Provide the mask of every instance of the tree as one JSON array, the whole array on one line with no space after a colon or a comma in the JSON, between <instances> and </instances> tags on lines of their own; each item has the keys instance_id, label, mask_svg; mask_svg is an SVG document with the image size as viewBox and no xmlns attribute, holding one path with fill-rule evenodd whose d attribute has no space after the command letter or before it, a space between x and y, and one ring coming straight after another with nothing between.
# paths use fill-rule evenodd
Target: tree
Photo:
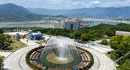
<instances>
[{"instance_id":1,"label":"tree","mask_svg":"<svg viewBox=\"0 0 130 70\"><path fill-rule=\"evenodd\" d=\"M6 34L0 34L0 44L8 44L9 43L9 39L12 38L8 35Z\"/></svg>"},{"instance_id":2,"label":"tree","mask_svg":"<svg viewBox=\"0 0 130 70\"><path fill-rule=\"evenodd\" d=\"M115 31L111 29L109 29L105 31L106 35L111 37L115 35Z\"/></svg>"},{"instance_id":3,"label":"tree","mask_svg":"<svg viewBox=\"0 0 130 70\"><path fill-rule=\"evenodd\" d=\"M89 40L89 36L86 34L82 34L81 36L81 40L84 41L88 41Z\"/></svg>"},{"instance_id":4,"label":"tree","mask_svg":"<svg viewBox=\"0 0 130 70\"><path fill-rule=\"evenodd\" d=\"M77 39L79 39L81 36L81 32L77 31L74 31L73 33L73 37Z\"/></svg>"},{"instance_id":5,"label":"tree","mask_svg":"<svg viewBox=\"0 0 130 70\"><path fill-rule=\"evenodd\" d=\"M4 34L0 34L0 44L4 44L4 38L5 40Z\"/></svg>"},{"instance_id":6,"label":"tree","mask_svg":"<svg viewBox=\"0 0 130 70\"><path fill-rule=\"evenodd\" d=\"M0 29L0 34L4 33L3 32L3 29Z\"/></svg>"},{"instance_id":7,"label":"tree","mask_svg":"<svg viewBox=\"0 0 130 70\"><path fill-rule=\"evenodd\" d=\"M4 34L4 43L8 44L11 37L10 35Z\"/></svg>"},{"instance_id":8,"label":"tree","mask_svg":"<svg viewBox=\"0 0 130 70\"><path fill-rule=\"evenodd\" d=\"M130 53L130 36L123 36L125 37L121 36L116 36L112 37L112 39L110 41L110 43L111 47L115 49L115 53L114 51L115 54L112 55L116 56L116 58L118 58L122 57L128 53ZM117 62L120 66L118 69L119 70L129 70L130 67L129 66L130 64L127 59L129 59L130 57L130 55L128 55L122 59L121 60ZM127 60L127 61L126 62L126 60ZM128 65L127 66L127 64L128 64Z\"/></svg>"},{"instance_id":9,"label":"tree","mask_svg":"<svg viewBox=\"0 0 130 70\"><path fill-rule=\"evenodd\" d=\"M0 56L0 70L2 70L3 62L3 58L4 57Z\"/></svg>"},{"instance_id":10,"label":"tree","mask_svg":"<svg viewBox=\"0 0 130 70\"><path fill-rule=\"evenodd\" d=\"M101 44L106 45L108 45L108 41L106 40L102 40Z\"/></svg>"},{"instance_id":11,"label":"tree","mask_svg":"<svg viewBox=\"0 0 130 70\"><path fill-rule=\"evenodd\" d=\"M119 70L130 70L130 59L126 60L125 61L118 69Z\"/></svg>"},{"instance_id":12,"label":"tree","mask_svg":"<svg viewBox=\"0 0 130 70\"><path fill-rule=\"evenodd\" d=\"M119 45L122 40L123 36L113 36L110 41L109 43L110 43L111 48L115 49L115 50L119 48Z\"/></svg>"},{"instance_id":13,"label":"tree","mask_svg":"<svg viewBox=\"0 0 130 70\"><path fill-rule=\"evenodd\" d=\"M74 38L73 34L71 32L69 35L70 38Z\"/></svg>"}]
</instances>

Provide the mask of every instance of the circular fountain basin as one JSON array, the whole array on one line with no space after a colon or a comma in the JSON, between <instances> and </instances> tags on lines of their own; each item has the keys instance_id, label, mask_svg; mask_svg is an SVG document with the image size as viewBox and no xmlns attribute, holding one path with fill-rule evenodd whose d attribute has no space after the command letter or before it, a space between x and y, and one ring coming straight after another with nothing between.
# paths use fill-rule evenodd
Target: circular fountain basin
<instances>
[{"instance_id":1,"label":"circular fountain basin","mask_svg":"<svg viewBox=\"0 0 130 70\"><path fill-rule=\"evenodd\" d=\"M74 58L70 53L67 57L68 58L61 58L56 56L55 53L51 53L49 54L48 54L46 58L48 62L55 64L66 64L71 62L75 59Z\"/></svg>"},{"instance_id":2,"label":"circular fountain basin","mask_svg":"<svg viewBox=\"0 0 130 70\"><path fill-rule=\"evenodd\" d=\"M68 57L67 61L66 59L62 60L61 60L58 58L57 57L53 51L50 50L52 49L45 51L40 54L37 59L37 61L38 63L43 65L44 66L52 68L55 67L73 67L78 64L82 61L82 57L78 55L77 55L76 51L72 51L75 53L72 55L69 54Z\"/></svg>"},{"instance_id":3,"label":"circular fountain basin","mask_svg":"<svg viewBox=\"0 0 130 70\"><path fill-rule=\"evenodd\" d=\"M31 58L36 59L35 63L36 63L43 67L52 68L68 68L70 69L76 66L80 68L82 68L88 65L89 65L89 66L93 64L93 61L91 64L91 60L87 52L76 47L76 45L75 41L69 38L63 37L54 37L50 39L46 45L40 52L38 51L37 50L38 54L39 55L35 55L35 54L30 57Z\"/></svg>"}]
</instances>

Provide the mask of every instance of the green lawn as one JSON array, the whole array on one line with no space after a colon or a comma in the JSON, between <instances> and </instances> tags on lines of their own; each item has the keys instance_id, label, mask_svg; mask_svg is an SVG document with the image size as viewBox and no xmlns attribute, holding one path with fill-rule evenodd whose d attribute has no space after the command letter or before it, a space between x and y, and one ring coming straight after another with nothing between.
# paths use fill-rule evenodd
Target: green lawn
<instances>
[{"instance_id":1,"label":"green lawn","mask_svg":"<svg viewBox=\"0 0 130 70\"><path fill-rule=\"evenodd\" d=\"M39 44L42 43L46 43L46 40L42 40L40 41L35 42Z\"/></svg>"},{"instance_id":2,"label":"green lawn","mask_svg":"<svg viewBox=\"0 0 130 70\"><path fill-rule=\"evenodd\" d=\"M7 52L14 52L18 50L19 49L26 47L27 45L19 41L15 40L14 39L13 43L10 44L10 48L12 49ZM4 51L5 50L0 50L0 51Z\"/></svg>"}]
</instances>

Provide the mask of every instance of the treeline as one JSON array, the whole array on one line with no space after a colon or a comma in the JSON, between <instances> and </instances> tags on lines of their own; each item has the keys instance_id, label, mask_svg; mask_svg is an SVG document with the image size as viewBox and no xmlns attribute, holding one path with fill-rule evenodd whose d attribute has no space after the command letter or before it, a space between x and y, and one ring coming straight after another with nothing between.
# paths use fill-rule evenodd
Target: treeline
<instances>
[{"instance_id":1,"label":"treeline","mask_svg":"<svg viewBox=\"0 0 130 70\"><path fill-rule=\"evenodd\" d=\"M115 25L101 24L96 26L90 27L86 27L79 30L69 30L57 28L53 29L54 28L35 28L37 27L31 28L32 27L28 28L21 28L23 27L19 28L14 28L16 27L12 28L6 28L6 31L9 31L12 30L10 31L18 29L19 30L31 30L35 32L39 31L45 34L53 35L57 35L64 36L72 38L79 39L83 41L96 40L103 38L110 37L114 36L115 35L115 31L130 31L130 24L127 24L121 23L117 25Z\"/></svg>"},{"instance_id":2,"label":"treeline","mask_svg":"<svg viewBox=\"0 0 130 70\"><path fill-rule=\"evenodd\" d=\"M105 35L111 36L110 37L115 35L115 32L113 30L112 31L110 27L114 26L112 25L101 24L93 27L89 27L83 28L79 30L70 30L55 28L57 29L45 28L31 28L31 30L33 30L35 32L39 31L45 34L53 35L57 35L64 36L77 39L81 39L83 41L96 40L102 38L104 38L104 34Z\"/></svg>"},{"instance_id":3,"label":"treeline","mask_svg":"<svg viewBox=\"0 0 130 70\"><path fill-rule=\"evenodd\" d=\"M71 30L61 29L55 28L57 29L45 28L31 28L31 30L35 31L33 32L39 31L46 34L53 35L59 35L68 37L76 39L79 39L83 41L88 41L93 40L91 41L97 40L103 38L107 38L111 37L115 35L115 31L119 30L122 31L130 31L130 24L126 24L122 23L121 24L115 25L102 24L92 27L86 27L79 30Z\"/></svg>"},{"instance_id":4,"label":"treeline","mask_svg":"<svg viewBox=\"0 0 130 70\"><path fill-rule=\"evenodd\" d=\"M121 23L117 25L115 25L101 24L96 26L90 27L86 27L79 30L69 30L57 28L53 29L54 28L35 28L37 27L31 28L18 28L19 31L20 30L22 29L23 30L31 30L35 32L39 31L45 34L53 35L57 35L64 36L76 39L81 39L79 40L86 41L97 40L103 38L107 38L111 37L115 35L115 31L130 31L130 24L127 24ZM7 32L9 30L16 30L17 28L6 28Z\"/></svg>"}]
</instances>

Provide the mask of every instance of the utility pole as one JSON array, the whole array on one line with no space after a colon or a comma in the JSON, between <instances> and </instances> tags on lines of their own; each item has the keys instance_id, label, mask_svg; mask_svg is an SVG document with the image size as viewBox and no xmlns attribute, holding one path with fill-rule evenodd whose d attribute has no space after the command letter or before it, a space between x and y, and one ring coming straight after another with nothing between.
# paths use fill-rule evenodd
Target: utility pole
<instances>
[{"instance_id":1,"label":"utility pole","mask_svg":"<svg viewBox=\"0 0 130 70\"><path fill-rule=\"evenodd\" d=\"M22 22L24 22L24 18L23 14L22 17ZM22 29L24 29L24 23L23 24Z\"/></svg>"},{"instance_id":2,"label":"utility pole","mask_svg":"<svg viewBox=\"0 0 130 70\"><path fill-rule=\"evenodd\" d=\"M106 24L108 24L108 16L106 16Z\"/></svg>"},{"instance_id":3,"label":"utility pole","mask_svg":"<svg viewBox=\"0 0 130 70\"><path fill-rule=\"evenodd\" d=\"M119 23L123 23L123 19L120 15L119 19L122 21Z\"/></svg>"}]
</instances>

